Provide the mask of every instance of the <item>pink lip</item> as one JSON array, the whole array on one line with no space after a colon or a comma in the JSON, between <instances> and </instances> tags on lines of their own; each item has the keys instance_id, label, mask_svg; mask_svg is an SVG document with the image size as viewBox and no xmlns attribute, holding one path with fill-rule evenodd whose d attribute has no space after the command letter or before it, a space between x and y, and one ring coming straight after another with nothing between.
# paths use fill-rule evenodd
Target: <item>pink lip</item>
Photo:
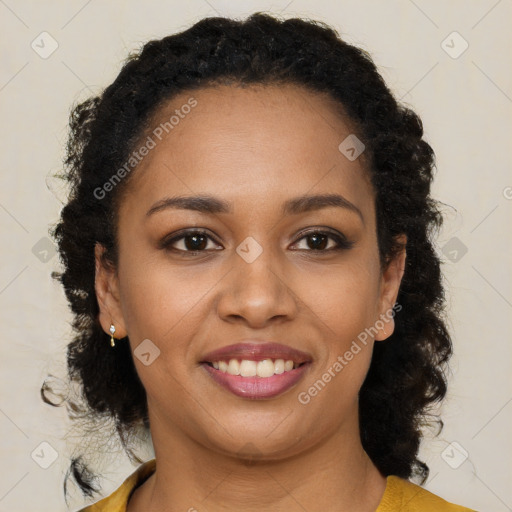
<instances>
[{"instance_id":1,"label":"pink lip","mask_svg":"<svg viewBox=\"0 0 512 512\"><path fill-rule=\"evenodd\" d=\"M312 362L311 356L304 352L282 344L265 342L255 343L255 340L229 345L210 352L203 356L200 362L209 362L224 361L229 362L229 359L244 359L258 361L266 359L277 359L292 360L296 363Z\"/></svg>"},{"instance_id":2,"label":"pink lip","mask_svg":"<svg viewBox=\"0 0 512 512\"><path fill-rule=\"evenodd\" d=\"M283 393L295 385L304 375L310 365L309 363L304 364L298 368L268 377L244 377L237 375L231 375L218 370L206 363L201 365L216 382L237 396L250 399L262 399L275 397Z\"/></svg>"},{"instance_id":3,"label":"pink lip","mask_svg":"<svg viewBox=\"0 0 512 512\"><path fill-rule=\"evenodd\" d=\"M304 375L312 361L312 357L306 353L288 346L276 343L262 342L255 342L258 340L249 340L245 342L229 345L208 353L201 358L201 365L216 382L234 394L243 398L256 399L272 398L283 393L295 385ZM228 374L216 369L208 363L223 361L229 362L230 359L261 361L265 359L275 359L291 360L300 365L298 368L268 377L245 377Z\"/></svg>"}]
</instances>

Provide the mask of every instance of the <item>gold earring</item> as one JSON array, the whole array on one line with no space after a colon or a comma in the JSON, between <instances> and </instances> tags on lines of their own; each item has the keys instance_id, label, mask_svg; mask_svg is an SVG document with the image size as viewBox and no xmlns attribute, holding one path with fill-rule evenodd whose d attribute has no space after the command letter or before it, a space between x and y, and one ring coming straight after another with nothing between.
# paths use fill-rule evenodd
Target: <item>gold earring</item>
<instances>
[{"instance_id":1,"label":"gold earring","mask_svg":"<svg viewBox=\"0 0 512 512\"><path fill-rule=\"evenodd\" d=\"M112 348L113 347L115 346L115 341L113 336L116 330L114 325L112 323L109 330L111 334L110 343Z\"/></svg>"}]
</instances>

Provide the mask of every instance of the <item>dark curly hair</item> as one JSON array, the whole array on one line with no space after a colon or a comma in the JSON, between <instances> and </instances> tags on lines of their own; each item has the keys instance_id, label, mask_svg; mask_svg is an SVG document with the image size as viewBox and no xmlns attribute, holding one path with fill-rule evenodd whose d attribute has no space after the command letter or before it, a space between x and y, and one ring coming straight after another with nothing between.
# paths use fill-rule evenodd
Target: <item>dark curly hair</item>
<instances>
[{"instance_id":1,"label":"dark curly hair","mask_svg":"<svg viewBox=\"0 0 512 512\"><path fill-rule=\"evenodd\" d=\"M94 246L99 241L106 249L104 262L117 265L116 214L122 195L136 169L102 201L93 194L124 164L160 106L181 92L221 84L294 84L312 91L327 93L341 104L366 147L364 156L375 193L377 234L381 268L402 248L397 236L407 235L406 266L397 300L403 309L395 318L395 330L385 343L375 344L370 368L359 394L360 430L363 448L383 475L396 475L403 478L418 478L423 484L428 475L428 466L417 458L423 427L437 424L442 429L443 423L431 408L445 397L447 380L445 372L453 347L443 316L445 300L439 261L431 237L443 222L439 203L429 196L435 162L434 150L423 138L423 125L418 115L394 98L367 52L343 41L334 29L321 22L296 18L283 20L264 13L256 13L243 20L216 17L204 18L183 32L147 42L137 54L130 55L116 79L102 93L75 106L70 117L70 137L67 145L66 170L61 176L70 184L70 194L59 221L50 231L58 245L64 272L51 274L61 282L74 315L73 325L76 335L67 350L68 378L79 384L85 407L69 406L75 418L95 417L112 420L127 452L129 435L139 426L149 429L146 394L135 368L128 343L118 343L113 351L98 319L99 309L95 292ZM75 457L69 471L78 482L84 494L93 495L93 477L81 457ZM44 383L41 394L49 404L48 383Z\"/></svg>"}]
</instances>

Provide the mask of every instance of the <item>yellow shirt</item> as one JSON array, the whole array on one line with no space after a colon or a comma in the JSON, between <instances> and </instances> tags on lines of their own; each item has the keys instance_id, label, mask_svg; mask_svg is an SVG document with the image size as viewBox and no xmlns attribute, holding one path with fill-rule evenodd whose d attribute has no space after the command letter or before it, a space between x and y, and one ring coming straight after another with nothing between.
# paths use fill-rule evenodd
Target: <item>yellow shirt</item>
<instances>
[{"instance_id":1,"label":"yellow shirt","mask_svg":"<svg viewBox=\"0 0 512 512\"><path fill-rule=\"evenodd\" d=\"M387 483L384 494L378 507L375 512L477 512L471 509L448 503L436 495L407 480L392 475L387 477ZM124 481L122 485L109 496L94 504L80 510L79 512L125 512L128 501L135 489L148 479L156 470L156 460L152 459L142 465Z\"/></svg>"}]
</instances>

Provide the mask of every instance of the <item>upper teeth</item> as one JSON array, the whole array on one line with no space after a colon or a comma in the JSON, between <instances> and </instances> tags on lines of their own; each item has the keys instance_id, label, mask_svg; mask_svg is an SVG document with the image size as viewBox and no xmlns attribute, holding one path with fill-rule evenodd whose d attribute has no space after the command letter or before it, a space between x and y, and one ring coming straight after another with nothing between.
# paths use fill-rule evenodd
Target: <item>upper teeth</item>
<instances>
[{"instance_id":1,"label":"upper teeth","mask_svg":"<svg viewBox=\"0 0 512 512\"><path fill-rule=\"evenodd\" d=\"M292 360L288 360L278 359L274 361L271 359L265 359L261 361L245 360L230 359L229 363L225 361L218 361L211 363L215 368L225 373L232 375L239 375L243 377L251 377L255 376L264 377L269 377L275 374L281 374L286 371L289 371L300 365Z\"/></svg>"}]
</instances>

